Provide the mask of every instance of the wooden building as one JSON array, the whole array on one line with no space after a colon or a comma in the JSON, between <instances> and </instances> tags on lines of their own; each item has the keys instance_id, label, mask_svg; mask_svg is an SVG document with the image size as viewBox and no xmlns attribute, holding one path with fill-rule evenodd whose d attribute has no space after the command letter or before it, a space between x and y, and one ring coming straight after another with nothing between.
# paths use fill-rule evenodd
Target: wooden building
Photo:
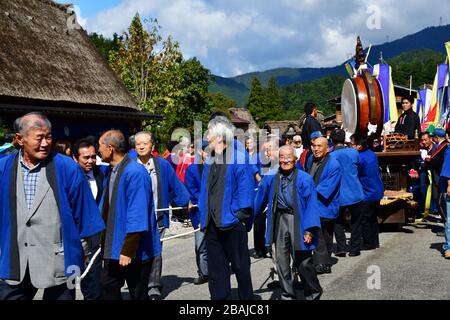
<instances>
[{"instance_id":1,"label":"wooden building","mask_svg":"<svg viewBox=\"0 0 450 320\"><path fill-rule=\"evenodd\" d=\"M53 126L54 139L73 139L88 135L97 135L103 131L113 128L122 130L127 135L140 129L142 120L158 119L158 116L140 111L135 101L123 84L99 53L87 34L78 24L71 5L61 5L49 0L0 0L0 121L10 129L15 118L32 111L40 111L48 116Z\"/></svg>"}]
</instances>

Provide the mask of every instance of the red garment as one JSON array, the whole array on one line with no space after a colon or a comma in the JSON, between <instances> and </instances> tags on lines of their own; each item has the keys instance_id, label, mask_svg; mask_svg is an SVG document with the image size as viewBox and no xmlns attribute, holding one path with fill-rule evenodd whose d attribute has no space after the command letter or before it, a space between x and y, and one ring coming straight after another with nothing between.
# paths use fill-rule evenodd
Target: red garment
<instances>
[{"instance_id":1,"label":"red garment","mask_svg":"<svg viewBox=\"0 0 450 320\"><path fill-rule=\"evenodd\" d=\"M184 155L182 155L181 154L179 163L177 165L176 169L176 173L178 177L182 182L184 185L184 180L186 171L189 166L194 163L194 161L195 157L188 154Z\"/></svg>"}]
</instances>

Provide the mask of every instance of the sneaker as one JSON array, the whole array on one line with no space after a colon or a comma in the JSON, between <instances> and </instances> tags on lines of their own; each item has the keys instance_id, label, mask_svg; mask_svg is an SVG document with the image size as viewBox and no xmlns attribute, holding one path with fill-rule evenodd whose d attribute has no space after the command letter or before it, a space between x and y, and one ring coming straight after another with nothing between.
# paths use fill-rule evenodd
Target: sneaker
<instances>
[{"instance_id":1,"label":"sneaker","mask_svg":"<svg viewBox=\"0 0 450 320\"><path fill-rule=\"evenodd\" d=\"M444 257L446 259L450 259L450 252L445 252Z\"/></svg>"}]
</instances>

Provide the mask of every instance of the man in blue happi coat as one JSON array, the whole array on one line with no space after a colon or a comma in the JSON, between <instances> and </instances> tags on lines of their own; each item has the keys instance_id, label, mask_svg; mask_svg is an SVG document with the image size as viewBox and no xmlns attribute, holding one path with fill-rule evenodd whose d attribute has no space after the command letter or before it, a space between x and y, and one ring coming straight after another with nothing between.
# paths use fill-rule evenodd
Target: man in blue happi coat
<instances>
[{"instance_id":1,"label":"man in blue happi coat","mask_svg":"<svg viewBox=\"0 0 450 320\"><path fill-rule=\"evenodd\" d=\"M51 123L43 114L34 112L23 116L15 122L17 140L21 150L0 160L0 244L0 280L0 299L32 300L39 288L44 290L43 300L71 300L75 298L75 287L68 285L68 277L78 271L80 275L84 268L85 258L89 248L82 246L82 239L86 240L102 231L104 227L97 205L81 170L71 158L49 152L52 142Z\"/></svg>"},{"instance_id":2,"label":"man in blue happi coat","mask_svg":"<svg viewBox=\"0 0 450 320\"><path fill-rule=\"evenodd\" d=\"M275 255L278 274L282 291L282 299L288 300L297 298L294 288L294 280L291 270L290 263L292 255L294 267L298 270L303 285L305 298L309 300L319 299L322 293L322 289L318 280L313 262L312 251L316 249L319 238L320 220L318 209L317 198L313 180L309 175L295 167L295 152L292 146L286 145L280 148L279 155L280 171L275 175L265 175L258 189L254 204L255 213L259 214L267 206L267 219L266 246L270 247L275 242Z\"/></svg>"},{"instance_id":3,"label":"man in blue happi coat","mask_svg":"<svg viewBox=\"0 0 450 320\"><path fill-rule=\"evenodd\" d=\"M199 228L200 222L200 212L197 206L200 195L201 185L201 181L203 170L203 164L208 155L206 150L208 143L205 139L202 143L201 148L198 148L196 156L196 161L188 167L186 171L184 184L190 195L190 206L189 215L193 228L195 229ZM204 235L204 231L200 230L195 233L195 251L198 277L194 279L194 285L200 285L208 282L208 262L206 245Z\"/></svg>"},{"instance_id":4,"label":"man in blue happi coat","mask_svg":"<svg viewBox=\"0 0 450 320\"><path fill-rule=\"evenodd\" d=\"M308 161L305 171L310 174L313 179L316 189L318 199L317 206L318 213L320 216L321 228L317 248L314 252L314 262L316 270L318 274L327 273L331 273L331 264L330 260L332 251L334 224L339 212L339 192L341 180L341 175L339 163L330 155L329 151L328 140L324 137L319 137L311 140L313 155L312 161Z\"/></svg>"},{"instance_id":5,"label":"man in blue happi coat","mask_svg":"<svg viewBox=\"0 0 450 320\"><path fill-rule=\"evenodd\" d=\"M355 134L350 137L352 147L359 151L360 160L360 164L358 168L358 174L364 193L364 199L362 205L362 216L361 220L362 228L362 237L363 241L362 248L365 250L371 250L379 247L379 235L377 214L380 206L380 201L384 195L384 186L381 179L378 160L376 154L371 150L369 148L366 137L360 134Z\"/></svg>"},{"instance_id":6,"label":"man in blue happi coat","mask_svg":"<svg viewBox=\"0 0 450 320\"><path fill-rule=\"evenodd\" d=\"M137 162L145 168L150 178L152 186L152 194L155 210L160 210L156 212L158 228L161 240L164 237L165 231L169 226L170 222L169 211L170 213L169 205L173 204L178 207L186 207L189 202L189 194L184 186L176 174L171 164L162 158L153 156L153 150L155 143L154 135L150 132L146 131L142 131L135 135L136 150L138 154ZM157 300L161 299L161 292L162 286L161 282L162 262L162 255L156 257L153 263L149 281L148 294L151 300Z\"/></svg>"},{"instance_id":7,"label":"man in blue happi coat","mask_svg":"<svg viewBox=\"0 0 450 320\"><path fill-rule=\"evenodd\" d=\"M204 164L199 202L200 218L200 229L204 230L208 257L209 287L211 299L216 300L231 299L230 265L237 278L239 298L245 300L253 300L253 290L250 271L250 259L247 242L248 238L247 232L251 230L253 218L253 213L252 209L254 196L253 182L248 171L244 164L236 163L236 159L242 155L234 155L240 152L234 145L234 128L230 123L219 118L209 121L207 138L212 155Z\"/></svg>"},{"instance_id":8,"label":"man in blue happi coat","mask_svg":"<svg viewBox=\"0 0 450 320\"><path fill-rule=\"evenodd\" d=\"M81 168L90 187L92 194L98 205L100 204L103 192L106 188L107 176L110 167L108 166L96 164L97 158L97 151L93 141L89 139L79 139L74 143L73 152L73 158ZM102 265L101 257L98 255L92 263L92 265L89 271L85 276L80 283L80 287L85 300L101 300L101 287L100 280ZM91 257L99 250L100 244L100 233L99 235L91 238L90 248L92 248Z\"/></svg>"},{"instance_id":9,"label":"man in blue happi coat","mask_svg":"<svg viewBox=\"0 0 450 320\"><path fill-rule=\"evenodd\" d=\"M127 153L128 146L123 134L117 130L109 130L101 136L99 142L99 151L103 161L110 164L111 168L106 188L100 205L102 209L102 215L106 225L106 231L102 234L101 245L103 252L104 265L101 276L102 290L102 296L104 300L122 300L121 289L126 280L131 298L135 300L148 300L147 287L151 268L154 258L161 255L161 245L156 223L150 178L144 168L131 159Z\"/></svg>"},{"instance_id":10,"label":"man in blue happi coat","mask_svg":"<svg viewBox=\"0 0 450 320\"><path fill-rule=\"evenodd\" d=\"M351 213L351 234L349 256L356 256L360 255L361 246L362 228L361 222L362 214L362 202L364 199L363 189L358 176L358 168L360 164L360 159L358 151L345 145L345 131L341 129L335 129L331 134L332 141L335 146L334 150L331 154L339 163L342 175L339 199L340 209L339 215L334 226L334 230L337 246L335 255L341 257L345 257L347 252L347 248L345 232L345 217L346 209Z\"/></svg>"}]
</instances>

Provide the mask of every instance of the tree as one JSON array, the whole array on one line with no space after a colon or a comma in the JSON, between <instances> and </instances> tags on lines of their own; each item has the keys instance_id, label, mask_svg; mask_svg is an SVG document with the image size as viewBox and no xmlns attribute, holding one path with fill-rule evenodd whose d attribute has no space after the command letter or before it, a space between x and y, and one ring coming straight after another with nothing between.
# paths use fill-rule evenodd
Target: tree
<instances>
[{"instance_id":1,"label":"tree","mask_svg":"<svg viewBox=\"0 0 450 320\"><path fill-rule=\"evenodd\" d=\"M195 58L184 61L178 66L181 80L179 89L180 93L176 100L176 106L170 109L166 109L165 117L166 115L167 129L170 131L177 127L183 127L193 132L194 121L202 121L205 125L211 113L212 105L212 101L207 97L209 83L211 78L211 73Z\"/></svg>"},{"instance_id":2,"label":"tree","mask_svg":"<svg viewBox=\"0 0 450 320\"><path fill-rule=\"evenodd\" d=\"M135 96L141 109L145 111L156 112L161 111L166 107L173 105L173 99L178 93L175 89L179 87L180 78L176 72L177 66L182 60L182 55L179 49L178 43L172 41L170 37L164 42L159 33L160 28L156 20L144 20L145 23L149 23L149 31L144 28L139 15L136 13L127 32L117 39L118 51L111 51L109 59L111 67L115 70L133 96Z\"/></svg>"},{"instance_id":3,"label":"tree","mask_svg":"<svg viewBox=\"0 0 450 320\"><path fill-rule=\"evenodd\" d=\"M265 98L266 117L265 121L270 120L279 120L281 117L283 112L281 95L280 94L275 77L271 77L268 83L268 87L266 91Z\"/></svg>"},{"instance_id":4,"label":"tree","mask_svg":"<svg viewBox=\"0 0 450 320\"><path fill-rule=\"evenodd\" d=\"M228 116L230 116L229 109L232 108L236 108L238 104L234 100L229 98L222 93L208 93L208 96L212 104L212 112L223 112Z\"/></svg>"},{"instance_id":5,"label":"tree","mask_svg":"<svg viewBox=\"0 0 450 320\"><path fill-rule=\"evenodd\" d=\"M103 58L107 61L109 60L110 52L113 51L117 51L118 49L117 45L118 41L118 36L115 32L112 39L106 38L102 35L100 33L100 35L94 32L95 33L90 33L89 36L91 40L92 41Z\"/></svg>"},{"instance_id":6,"label":"tree","mask_svg":"<svg viewBox=\"0 0 450 320\"><path fill-rule=\"evenodd\" d=\"M259 127L263 127L264 123L267 119L266 115L265 96L260 82L258 78L254 77L251 84L251 88L248 100L247 105L246 105L250 112L253 116Z\"/></svg>"},{"instance_id":7,"label":"tree","mask_svg":"<svg viewBox=\"0 0 450 320\"><path fill-rule=\"evenodd\" d=\"M169 140L172 132L176 127L183 127L191 131L195 120L205 121L211 112L212 104L207 95L211 75L209 70L202 66L200 62L195 58L184 61L178 42L174 41L170 36L164 41L159 33L160 27L155 19L143 20L148 24L148 28L144 27L138 14L136 14L127 31L121 37L117 37L117 50L110 51L109 61L113 69L119 76L132 95L136 97L141 110L155 113L164 116L164 120L156 122L144 122L144 127L155 132L159 137L161 141L165 142Z\"/></svg>"}]
</instances>

